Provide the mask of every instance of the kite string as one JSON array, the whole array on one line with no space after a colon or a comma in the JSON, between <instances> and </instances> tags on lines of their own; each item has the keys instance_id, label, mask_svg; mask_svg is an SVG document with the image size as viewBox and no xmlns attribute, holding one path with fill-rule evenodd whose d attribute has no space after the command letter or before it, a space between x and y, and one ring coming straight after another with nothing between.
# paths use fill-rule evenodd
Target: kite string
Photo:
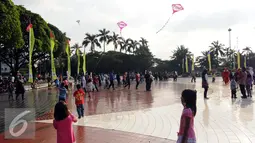
<instances>
[{"instance_id":1,"label":"kite string","mask_svg":"<svg viewBox=\"0 0 255 143\"><path fill-rule=\"evenodd\" d=\"M160 32L168 23L173 14L168 18L167 22L163 25L164 26L160 28L156 33L156 34Z\"/></svg>"}]
</instances>

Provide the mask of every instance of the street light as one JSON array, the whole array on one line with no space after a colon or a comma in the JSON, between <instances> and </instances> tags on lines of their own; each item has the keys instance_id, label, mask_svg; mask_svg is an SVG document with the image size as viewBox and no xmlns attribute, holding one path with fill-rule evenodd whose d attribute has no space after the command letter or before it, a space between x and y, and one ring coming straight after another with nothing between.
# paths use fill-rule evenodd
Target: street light
<instances>
[{"instance_id":1,"label":"street light","mask_svg":"<svg viewBox=\"0 0 255 143\"><path fill-rule=\"evenodd\" d=\"M227 55L228 56L228 51L229 52L228 50L230 49L231 51L231 33L232 29L230 27L228 30L229 34L229 49L228 48L227 51ZM235 69L235 59L234 55L232 55L233 65L233 69ZM227 59L229 58L227 57Z\"/></svg>"}]
</instances>

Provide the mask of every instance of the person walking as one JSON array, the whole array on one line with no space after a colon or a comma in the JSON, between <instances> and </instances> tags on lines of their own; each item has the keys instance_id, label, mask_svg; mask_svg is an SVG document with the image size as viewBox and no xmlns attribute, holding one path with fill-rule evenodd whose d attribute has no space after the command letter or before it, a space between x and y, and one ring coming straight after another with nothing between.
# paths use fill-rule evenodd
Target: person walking
<instances>
[{"instance_id":1,"label":"person walking","mask_svg":"<svg viewBox=\"0 0 255 143\"><path fill-rule=\"evenodd\" d=\"M146 91L151 91L151 85L152 81L151 76L149 72L150 71L146 71L145 77L146 87Z\"/></svg>"},{"instance_id":2,"label":"person walking","mask_svg":"<svg viewBox=\"0 0 255 143\"><path fill-rule=\"evenodd\" d=\"M202 72L202 88L204 88L204 99L209 99L207 96L208 88L209 90L208 78L207 69L203 69L205 70Z\"/></svg>"},{"instance_id":3,"label":"person walking","mask_svg":"<svg viewBox=\"0 0 255 143\"><path fill-rule=\"evenodd\" d=\"M244 66L240 72L239 78L238 81L240 89L242 95L241 98L247 98L246 93L245 87L247 78L246 68Z\"/></svg>"},{"instance_id":4,"label":"person walking","mask_svg":"<svg viewBox=\"0 0 255 143\"><path fill-rule=\"evenodd\" d=\"M76 85L77 89L74 93L73 95L75 99L75 103L77 108L78 118L79 119L82 117L84 117L84 100L85 94L83 90L82 89L80 84L78 84Z\"/></svg>"},{"instance_id":5,"label":"person walking","mask_svg":"<svg viewBox=\"0 0 255 143\"><path fill-rule=\"evenodd\" d=\"M196 75L195 71L192 71L191 76L192 76L191 81L192 82L196 82Z\"/></svg>"},{"instance_id":6,"label":"person walking","mask_svg":"<svg viewBox=\"0 0 255 143\"><path fill-rule=\"evenodd\" d=\"M131 83L130 79L131 81L130 77L130 73L128 71L126 78L126 83L124 87L124 88L128 86L128 89L130 89L130 83L131 85L130 81Z\"/></svg>"},{"instance_id":7,"label":"person walking","mask_svg":"<svg viewBox=\"0 0 255 143\"><path fill-rule=\"evenodd\" d=\"M136 74L136 88L137 90L140 82L140 75L138 71Z\"/></svg>"},{"instance_id":8,"label":"person walking","mask_svg":"<svg viewBox=\"0 0 255 143\"><path fill-rule=\"evenodd\" d=\"M16 92L15 90L16 97L16 101L21 93L22 96L22 100L24 100L24 96L25 90L23 83L19 80L17 80L16 85Z\"/></svg>"},{"instance_id":9,"label":"person walking","mask_svg":"<svg viewBox=\"0 0 255 143\"><path fill-rule=\"evenodd\" d=\"M114 90L115 90L114 85L114 75L112 71L110 74L110 84L108 88L109 90L111 86L113 89Z\"/></svg>"}]
</instances>

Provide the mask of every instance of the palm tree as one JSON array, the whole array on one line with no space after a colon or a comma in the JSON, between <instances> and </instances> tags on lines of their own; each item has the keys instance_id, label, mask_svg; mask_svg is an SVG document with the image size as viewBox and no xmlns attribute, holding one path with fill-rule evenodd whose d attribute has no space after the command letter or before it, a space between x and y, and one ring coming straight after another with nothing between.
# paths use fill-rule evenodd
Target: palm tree
<instances>
[{"instance_id":1,"label":"palm tree","mask_svg":"<svg viewBox=\"0 0 255 143\"><path fill-rule=\"evenodd\" d=\"M218 42L220 41L214 41L210 44L212 45L210 47L209 45L211 53L215 54L215 55L217 59L217 68L219 65L219 55L222 56L226 55L225 54L224 51L224 47L225 45Z\"/></svg>"},{"instance_id":2,"label":"palm tree","mask_svg":"<svg viewBox=\"0 0 255 143\"><path fill-rule=\"evenodd\" d=\"M148 42L145 38L141 37L142 38L138 41L140 42L142 47L147 47L148 46Z\"/></svg>"},{"instance_id":3,"label":"palm tree","mask_svg":"<svg viewBox=\"0 0 255 143\"><path fill-rule=\"evenodd\" d=\"M128 50L127 49L128 45L128 41L121 37L119 41L118 42L119 46L120 44L120 52L123 50L125 50L126 54Z\"/></svg>"},{"instance_id":4,"label":"palm tree","mask_svg":"<svg viewBox=\"0 0 255 143\"><path fill-rule=\"evenodd\" d=\"M90 44L91 45L90 49L93 54L95 50L95 46L99 47L100 49L101 47L101 46L98 40L96 35L92 35L88 33L84 34L87 36L85 37L83 43L81 44L85 47L86 47Z\"/></svg>"},{"instance_id":5,"label":"palm tree","mask_svg":"<svg viewBox=\"0 0 255 143\"><path fill-rule=\"evenodd\" d=\"M251 47L246 47L245 49L244 47L242 54L248 55L252 53Z\"/></svg>"},{"instance_id":6,"label":"palm tree","mask_svg":"<svg viewBox=\"0 0 255 143\"><path fill-rule=\"evenodd\" d=\"M109 35L107 35L111 32L105 29L101 29L103 30L99 30L100 34L98 34L99 40L102 44L103 41L104 45L104 53L105 51L105 44L108 40L109 39Z\"/></svg>"},{"instance_id":7,"label":"palm tree","mask_svg":"<svg viewBox=\"0 0 255 143\"><path fill-rule=\"evenodd\" d=\"M128 46L127 49L128 51L134 53L134 51L138 49L138 46L141 44L135 40L133 40L129 38L130 39L127 39ZM131 50L132 48L132 52Z\"/></svg>"},{"instance_id":8,"label":"palm tree","mask_svg":"<svg viewBox=\"0 0 255 143\"><path fill-rule=\"evenodd\" d=\"M109 38L107 42L107 45L112 42L114 46L114 51L117 50L119 42L119 41L121 37L119 37L119 35L114 32L113 31L113 35L111 36L109 36Z\"/></svg>"}]
</instances>

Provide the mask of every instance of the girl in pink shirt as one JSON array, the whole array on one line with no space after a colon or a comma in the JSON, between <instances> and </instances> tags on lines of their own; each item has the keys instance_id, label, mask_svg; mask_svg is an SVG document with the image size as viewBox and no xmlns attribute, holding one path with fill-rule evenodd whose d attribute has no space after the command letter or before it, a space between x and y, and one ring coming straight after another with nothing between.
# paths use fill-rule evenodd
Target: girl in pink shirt
<instances>
[{"instance_id":1,"label":"girl in pink shirt","mask_svg":"<svg viewBox=\"0 0 255 143\"><path fill-rule=\"evenodd\" d=\"M182 94L181 101L184 107L181 117L180 124L180 126L178 134L178 138L177 143L196 143L196 140L194 128L194 118L196 114L196 101L197 95L196 91L187 89L182 92Z\"/></svg>"},{"instance_id":2,"label":"girl in pink shirt","mask_svg":"<svg viewBox=\"0 0 255 143\"><path fill-rule=\"evenodd\" d=\"M75 142L75 138L73 129L72 124L73 122L77 122L77 118L72 114L70 112L67 107L66 103L62 101L60 101L55 105L54 114L54 118L53 125L54 127L57 131L57 143L73 143Z\"/></svg>"}]
</instances>

